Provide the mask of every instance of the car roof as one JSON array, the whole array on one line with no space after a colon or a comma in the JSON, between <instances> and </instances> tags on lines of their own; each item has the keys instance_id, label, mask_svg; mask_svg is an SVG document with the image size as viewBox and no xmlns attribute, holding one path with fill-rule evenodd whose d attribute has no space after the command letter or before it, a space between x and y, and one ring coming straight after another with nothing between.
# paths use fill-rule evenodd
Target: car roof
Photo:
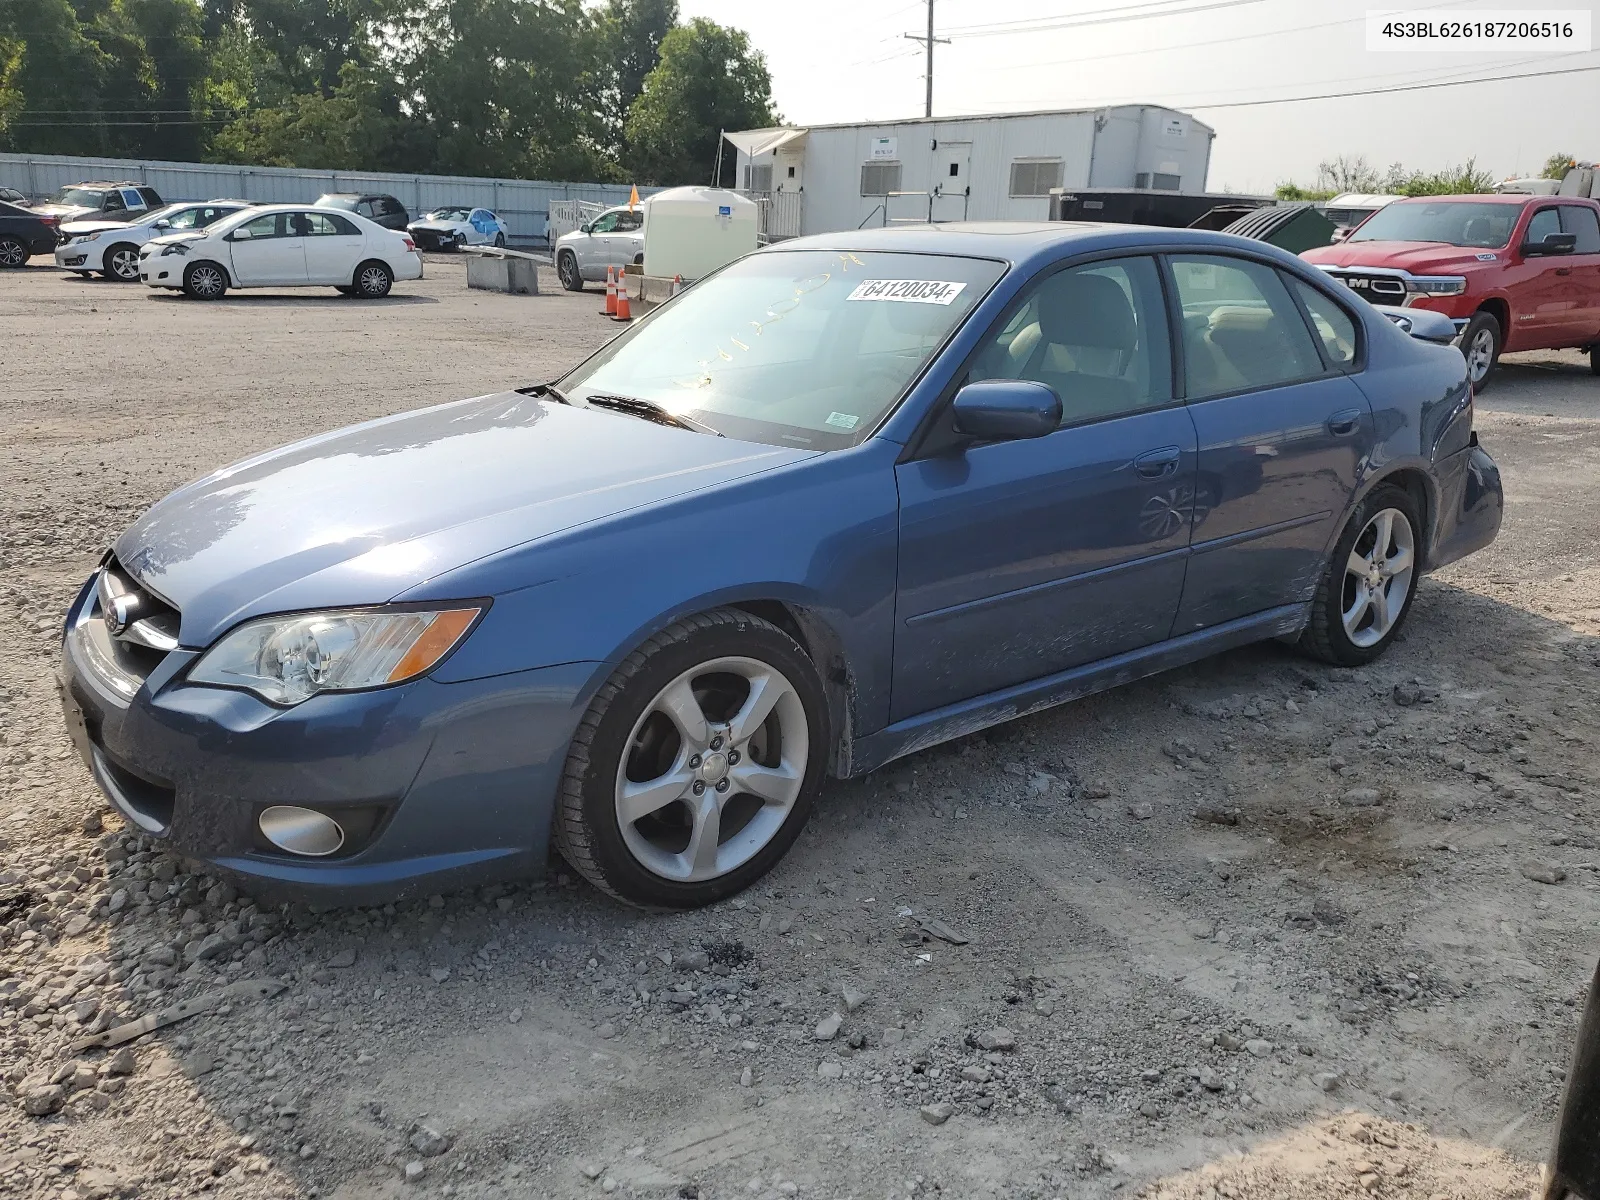
<instances>
[{"instance_id":1,"label":"car roof","mask_svg":"<svg viewBox=\"0 0 1600 1200\"><path fill-rule=\"evenodd\" d=\"M360 199L371 198L398 199L391 194L371 192L326 192L321 194L322 197L347 197Z\"/></svg>"},{"instance_id":2,"label":"car roof","mask_svg":"<svg viewBox=\"0 0 1600 1200\"><path fill-rule=\"evenodd\" d=\"M140 184L136 181L126 180L120 182L104 180L95 180L64 185L69 188L137 188L149 186Z\"/></svg>"},{"instance_id":3,"label":"car roof","mask_svg":"<svg viewBox=\"0 0 1600 1200\"><path fill-rule=\"evenodd\" d=\"M1211 231L1103 222L1011 222L989 221L985 222L957 222L848 231L785 240L760 251L773 254L799 249L898 252L998 259L1018 265L1057 260L1065 254L1087 253L1102 250L1177 247L1199 251L1244 249L1293 262L1294 256L1259 241Z\"/></svg>"}]
</instances>

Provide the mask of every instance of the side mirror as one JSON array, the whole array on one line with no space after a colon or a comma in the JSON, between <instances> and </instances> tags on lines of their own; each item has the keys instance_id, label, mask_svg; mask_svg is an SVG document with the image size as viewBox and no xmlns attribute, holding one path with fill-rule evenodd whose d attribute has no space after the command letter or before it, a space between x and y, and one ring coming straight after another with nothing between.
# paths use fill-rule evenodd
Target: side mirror
<instances>
[{"instance_id":1,"label":"side mirror","mask_svg":"<svg viewBox=\"0 0 1600 1200\"><path fill-rule=\"evenodd\" d=\"M589 223L584 223L579 228L579 232L580 232L586 235L590 234L592 230L592 225Z\"/></svg>"},{"instance_id":2,"label":"side mirror","mask_svg":"<svg viewBox=\"0 0 1600 1200\"><path fill-rule=\"evenodd\" d=\"M1542 241L1525 243L1521 250L1525 257L1562 255L1572 253L1576 245L1576 234L1568 233L1554 233L1546 235Z\"/></svg>"},{"instance_id":3,"label":"side mirror","mask_svg":"<svg viewBox=\"0 0 1600 1200\"><path fill-rule=\"evenodd\" d=\"M1332 243L1335 244L1341 243L1348 239L1352 231L1352 227L1342 226L1334 229L1332 236Z\"/></svg>"},{"instance_id":4,"label":"side mirror","mask_svg":"<svg viewBox=\"0 0 1600 1200\"><path fill-rule=\"evenodd\" d=\"M1596 972L1577 1033L1575 1050L1568 1074L1541 1200L1594 1200L1600 1196L1600 970Z\"/></svg>"},{"instance_id":5,"label":"side mirror","mask_svg":"<svg viewBox=\"0 0 1600 1200\"><path fill-rule=\"evenodd\" d=\"M969 384L959 390L952 404L956 432L979 441L1004 441L1043 437L1059 428L1062 415L1062 403L1055 391L1044 384L1025 380L989 380Z\"/></svg>"},{"instance_id":6,"label":"side mirror","mask_svg":"<svg viewBox=\"0 0 1600 1200\"><path fill-rule=\"evenodd\" d=\"M152 228L157 229L165 229L170 228L171 222L163 217L153 223Z\"/></svg>"}]
</instances>

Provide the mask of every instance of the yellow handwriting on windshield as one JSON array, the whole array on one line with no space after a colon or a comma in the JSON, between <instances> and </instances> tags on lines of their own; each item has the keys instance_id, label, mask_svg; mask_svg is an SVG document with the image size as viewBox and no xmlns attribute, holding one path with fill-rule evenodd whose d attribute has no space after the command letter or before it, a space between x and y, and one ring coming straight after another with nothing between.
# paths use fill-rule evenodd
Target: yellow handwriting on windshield
<instances>
[{"instance_id":1,"label":"yellow handwriting on windshield","mask_svg":"<svg viewBox=\"0 0 1600 1200\"><path fill-rule=\"evenodd\" d=\"M790 294L768 304L764 310L765 320L753 320L748 323L755 331L752 341L796 310L807 296L823 288L833 277L833 272L820 272L794 282ZM735 356L719 344L713 348L713 352L698 361L699 372L695 379L674 381L681 387L701 389L711 386L713 382L713 367L718 362L735 362ZM847 272L850 265L866 266L855 254L843 253L838 256L841 274ZM752 350L751 344L729 333L725 341L742 353L747 354Z\"/></svg>"}]
</instances>

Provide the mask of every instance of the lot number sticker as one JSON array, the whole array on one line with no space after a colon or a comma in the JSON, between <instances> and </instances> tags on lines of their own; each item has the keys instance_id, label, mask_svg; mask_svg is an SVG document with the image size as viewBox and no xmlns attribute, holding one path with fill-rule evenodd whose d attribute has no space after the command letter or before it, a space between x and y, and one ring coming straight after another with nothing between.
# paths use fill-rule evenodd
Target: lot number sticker
<instances>
[{"instance_id":1,"label":"lot number sticker","mask_svg":"<svg viewBox=\"0 0 1600 1200\"><path fill-rule=\"evenodd\" d=\"M945 305L949 305L967 285L963 282L916 280L863 280L846 299L849 301L891 301Z\"/></svg>"}]
</instances>

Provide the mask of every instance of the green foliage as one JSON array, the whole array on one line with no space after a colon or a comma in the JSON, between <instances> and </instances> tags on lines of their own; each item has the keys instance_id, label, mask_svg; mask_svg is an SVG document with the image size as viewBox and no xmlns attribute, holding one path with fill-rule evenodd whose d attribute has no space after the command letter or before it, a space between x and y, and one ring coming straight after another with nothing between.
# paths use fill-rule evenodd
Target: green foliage
<instances>
[{"instance_id":1,"label":"green foliage","mask_svg":"<svg viewBox=\"0 0 1600 1200\"><path fill-rule=\"evenodd\" d=\"M1363 156L1341 157L1319 164L1317 183L1314 187L1303 187L1291 181L1279 183L1274 192L1279 199L1301 201L1324 201L1345 193L1389 194L1407 196L1455 195L1492 192L1495 181L1490 172L1477 166L1475 160L1431 172L1404 168L1403 164L1394 163L1381 173L1370 167Z\"/></svg>"},{"instance_id":2,"label":"green foliage","mask_svg":"<svg viewBox=\"0 0 1600 1200\"><path fill-rule=\"evenodd\" d=\"M1333 188L1306 188L1290 181L1278 183L1274 193L1279 200L1297 202L1312 202L1329 200L1338 193Z\"/></svg>"},{"instance_id":3,"label":"green foliage","mask_svg":"<svg viewBox=\"0 0 1600 1200\"><path fill-rule=\"evenodd\" d=\"M710 182L721 131L771 126L779 121L771 106L771 80L763 56L751 48L746 34L698 18L673 30L661 44L661 63L645 78L644 89L629 111L625 132L628 160L643 184Z\"/></svg>"},{"instance_id":4,"label":"green foliage","mask_svg":"<svg viewBox=\"0 0 1600 1200\"><path fill-rule=\"evenodd\" d=\"M1557 153L1547 159L1542 169L1540 177L1546 179L1562 180L1570 169L1577 165L1574 156L1563 153Z\"/></svg>"},{"instance_id":5,"label":"green foliage","mask_svg":"<svg viewBox=\"0 0 1600 1200\"><path fill-rule=\"evenodd\" d=\"M744 34L701 20L680 28L676 0L608 0L604 8L587 8L583 0L0 0L0 149L332 168L669 183L707 179L719 131L771 122L770 76Z\"/></svg>"}]
</instances>

